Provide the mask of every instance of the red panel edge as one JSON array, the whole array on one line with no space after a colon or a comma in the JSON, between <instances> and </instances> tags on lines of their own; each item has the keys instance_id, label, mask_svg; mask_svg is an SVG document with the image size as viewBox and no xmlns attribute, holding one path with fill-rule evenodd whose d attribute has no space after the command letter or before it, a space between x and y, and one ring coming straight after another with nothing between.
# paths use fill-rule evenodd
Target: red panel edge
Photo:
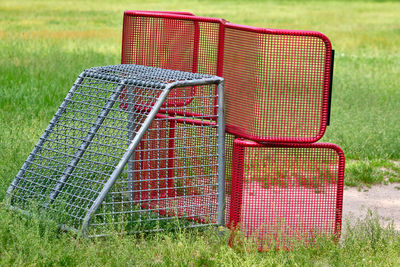
<instances>
[{"instance_id":1,"label":"red panel edge","mask_svg":"<svg viewBox=\"0 0 400 267\"><path fill-rule=\"evenodd\" d=\"M317 141L322 138L323 134L323 132L321 136L320 134L315 137L305 138L293 137L289 138L277 137L262 137L254 136L244 132L243 130L237 127L229 125L226 125L225 130L226 132L230 134L257 142L280 143L313 143Z\"/></svg>"},{"instance_id":2,"label":"red panel edge","mask_svg":"<svg viewBox=\"0 0 400 267\"><path fill-rule=\"evenodd\" d=\"M231 195L232 197L230 202L230 206L229 223L228 227L234 229L240 221L241 213L241 208L243 188L243 183L244 151L244 146L239 146L241 140L240 138L236 138L233 143L232 155L240 155L238 156L232 157L232 174Z\"/></svg>"},{"instance_id":3,"label":"red panel edge","mask_svg":"<svg viewBox=\"0 0 400 267\"><path fill-rule=\"evenodd\" d=\"M192 72L195 73L197 72L198 68L199 47L200 40L200 29L198 21L194 21L194 32L193 55L193 61Z\"/></svg>"},{"instance_id":4,"label":"red panel edge","mask_svg":"<svg viewBox=\"0 0 400 267\"><path fill-rule=\"evenodd\" d=\"M339 156L338 182L337 191L336 211L335 228L335 241L338 242L340 238L341 234L342 223L343 201L344 178L345 162L345 157L344 153L341 148L337 145L332 145L332 149L335 149Z\"/></svg>"},{"instance_id":5,"label":"red panel edge","mask_svg":"<svg viewBox=\"0 0 400 267\"><path fill-rule=\"evenodd\" d=\"M236 29L250 32L263 33L270 34L291 35L312 36L313 36L317 37L323 40L329 48L331 47L329 38L320 32L316 31L295 30L283 29L279 29L265 28L236 24L228 22L225 22L225 27L228 28Z\"/></svg>"},{"instance_id":6,"label":"red panel edge","mask_svg":"<svg viewBox=\"0 0 400 267\"><path fill-rule=\"evenodd\" d=\"M166 119L171 122L175 122L183 124L195 125L200 126L214 126L218 125L214 121L200 120L190 118L179 118L163 114L159 113L157 115L156 113L156 118L165 119Z\"/></svg>"},{"instance_id":7,"label":"red panel edge","mask_svg":"<svg viewBox=\"0 0 400 267\"><path fill-rule=\"evenodd\" d=\"M236 138L235 141L238 145L249 147L283 147L283 148L287 147L291 147L296 148L294 147L305 148L329 148L335 150L339 156L340 159L342 156L344 161L344 154L342 150L338 145L331 143L324 142L316 143L278 143L280 142L263 143L257 142L250 139L238 138Z\"/></svg>"},{"instance_id":8,"label":"red panel edge","mask_svg":"<svg viewBox=\"0 0 400 267\"><path fill-rule=\"evenodd\" d=\"M215 18L203 17L191 15L186 15L179 13L178 14L173 12L165 12L161 13L159 12L155 12L131 10L127 10L124 12L124 16L136 16L151 17L166 18L177 19L204 22L225 23L225 20L219 18Z\"/></svg>"},{"instance_id":9,"label":"red panel edge","mask_svg":"<svg viewBox=\"0 0 400 267\"><path fill-rule=\"evenodd\" d=\"M126 29L126 22L127 18L124 13L123 19L123 23L122 36L121 41L122 45L121 52L121 64L124 64L124 60L125 48L126 50L124 43L125 43Z\"/></svg>"},{"instance_id":10,"label":"red panel edge","mask_svg":"<svg viewBox=\"0 0 400 267\"><path fill-rule=\"evenodd\" d=\"M232 176L230 208L229 217L229 222L227 226L231 231L229 240L228 245L232 247L235 240L236 235L240 229L240 224L238 230L237 227L240 222L241 214L241 209L243 193L243 178L244 154L243 156L244 150L243 146L236 145L236 138L233 143L233 148L232 155L241 155L232 158Z\"/></svg>"},{"instance_id":11,"label":"red panel edge","mask_svg":"<svg viewBox=\"0 0 400 267\"><path fill-rule=\"evenodd\" d=\"M157 11L141 10L128 10L124 12L134 11L132 12L152 13L167 14L183 15L192 16L196 16L193 13L184 11Z\"/></svg>"}]
</instances>

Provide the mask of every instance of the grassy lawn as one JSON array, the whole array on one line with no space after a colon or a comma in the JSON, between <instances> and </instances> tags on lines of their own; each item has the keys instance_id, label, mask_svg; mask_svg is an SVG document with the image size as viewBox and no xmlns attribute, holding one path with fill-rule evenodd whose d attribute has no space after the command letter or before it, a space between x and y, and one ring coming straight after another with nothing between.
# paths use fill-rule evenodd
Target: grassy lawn
<instances>
[{"instance_id":1,"label":"grassy lawn","mask_svg":"<svg viewBox=\"0 0 400 267\"><path fill-rule=\"evenodd\" d=\"M92 239L77 239L67 233L59 233L53 224L19 215L0 209L0 266L148 266L396 266L400 264L400 234L391 228L382 228L374 215L369 215L354 226L350 226L345 230L346 235L338 245L330 240L317 240L314 247L297 247L289 252L284 250L272 250L261 253L257 252L249 243L233 249L227 245L229 235L218 235L214 227L201 232L194 230L146 236L111 236L106 238Z\"/></svg>"},{"instance_id":2,"label":"grassy lawn","mask_svg":"<svg viewBox=\"0 0 400 267\"><path fill-rule=\"evenodd\" d=\"M329 37L336 52L331 122L322 141L332 142L342 146L346 156L346 184L351 186L400 181L400 30L399 17L400 3L381 1L372 2L358 1L211 1L136 1L30 1L4 1L0 4L0 200L4 198L5 191L41 135L79 73L84 69L94 66L116 64L120 62L123 11L127 9L152 10L181 10L190 11L198 15L224 18L231 22L263 27L320 31ZM190 265L364 265L399 265L400 237L390 229L381 229L374 216L349 227L346 236L338 247L330 241L321 241L314 249L300 248L292 252L272 251L264 254L243 252L244 248L233 250L226 245L227 236L220 237L212 230L196 234L192 232L186 233L164 234L146 237L117 237L95 240L77 240L68 234L59 234L53 226L8 212L0 204L0 265L39 265L43 266L60 265Z\"/></svg>"}]
</instances>

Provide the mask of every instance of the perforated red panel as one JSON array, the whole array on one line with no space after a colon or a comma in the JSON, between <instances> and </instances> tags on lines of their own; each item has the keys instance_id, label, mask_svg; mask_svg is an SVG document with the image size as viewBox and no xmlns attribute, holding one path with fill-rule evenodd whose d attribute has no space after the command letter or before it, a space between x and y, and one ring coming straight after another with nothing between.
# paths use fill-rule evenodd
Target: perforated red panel
<instances>
[{"instance_id":1,"label":"perforated red panel","mask_svg":"<svg viewBox=\"0 0 400 267\"><path fill-rule=\"evenodd\" d=\"M153 121L151 128L147 131L135 153L135 165L133 169L135 179L134 184L135 193L134 198L142 208L150 209L162 215L176 216L203 223L215 223L217 210L217 167L216 163L217 157L217 147L215 123L181 118L158 114L157 119Z\"/></svg>"},{"instance_id":2,"label":"perforated red panel","mask_svg":"<svg viewBox=\"0 0 400 267\"><path fill-rule=\"evenodd\" d=\"M157 115L157 119L152 122L150 126L150 130L145 133L139 146L135 152L135 158L133 170L140 171L140 179L134 182L135 195L134 196L135 200L147 200L163 198L174 195L169 188L173 188L174 149L173 148L174 145L175 121L161 120L162 116Z\"/></svg>"},{"instance_id":3,"label":"perforated red panel","mask_svg":"<svg viewBox=\"0 0 400 267\"><path fill-rule=\"evenodd\" d=\"M326 127L329 87L331 45L328 39L320 33L316 32L279 30L256 28L241 25L225 24L224 64L223 75L226 82L226 117L227 131L239 136L258 141L291 142L313 142L322 137Z\"/></svg>"},{"instance_id":4,"label":"perforated red panel","mask_svg":"<svg viewBox=\"0 0 400 267\"><path fill-rule=\"evenodd\" d=\"M234 244L238 241L237 228L243 235L256 243L259 249L267 249L275 245L282 248L288 248L296 242L311 242L320 236L340 235L342 207L344 165L344 154L337 145L323 143L311 144L263 145L248 140L235 139L233 149L232 187L231 191L230 224L234 229L230 244Z\"/></svg>"},{"instance_id":5,"label":"perforated red panel","mask_svg":"<svg viewBox=\"0 0 400 267\"><path fill-rule=\"evenodd\" d=\"M137 190L142 190L141 195L134 197L140 199L143 203L142 207L156 209L165 215L176 215L205 223L215 222L215 217L205 218L204 214L215 214L217 207L212 204L216 201L216 185L215 166L205 163L211 160L210 155L216 158L215 144L212 144L215 132L206 133L192 129L189 125L193 123L199 125L215 124L216 116L215 102L216 96L216 87L211 86L203 87L189 87L174 89L170 92L165 105L161 108L157 116L158 120L153 122L141 143L142 152L136 152L136 158L142 165L134 167L136 172L144 170L148 177L143 176L140 181L136 181ZM214 74L218 73L218 51L220 28L220 20L216 19L195 17L191 14L179 12L156 12L126 11L124 17L122 55L122 63L144 65L186 71ZM208 138L209 145L197 143ZM209 207L206 212L203 207ZM165 167L165 171L159 170ZM179 189L170 190L174 187ZM157 140L163 138L167 140Z\"/></svg>"},{"instance_id":6,"label":"perforated red panel","mask_svg":"<svg viewBox=\"0 0 400 267\"><path fill-rule=\"evenodd\" d=\"M218 46L219 44L221 19L207 18L198 17L175 12L169 13L130 11L126 11L124 15L122 50L122 64L135 64L179 70L203 73L216 75L218 66Z\"/></svg>"},{"instance_id":7,"label":"perforated red panel","mask_svg":"<svg viewBox=\"0 0 400 267\"><path fill-rule=\"evenodd\" d=\"M256 141L285 142L315 142L323 136L326 128L328 105L331 56L331 44L327 37L318 32L265 29L227 23L221 19L206 18L180 13L169 13L125 11L122 52L122 62L219 75L225 78L226 100L226 128L229 133Z\"/></svg>"},{"instance_id":8,"label":"perforated red panel","mask_svg":"<svg viewBox=\"0 0 400 267\"><path fill-rule=\"evenodd\" d=\"M126 11L124 15L122 50L122 64L136 64L185 71L196 72L216 75L218 72L219 62L218 57L223 55L218 53L220 42L221 20L219 19L196 17L183 12L161 12ZM191 101L206 101L204 97L198 94L199 90L189 87L171 90L166 106L196 106ZM191 114L182 114L179 110L173 109L176 114L169 113L171 115L189 116L193 115L198 116L215 115L215 111L211 108L216 103L207 103L203 102L203 106L209 107L207 114L200 114L197 110L193 109ZM161 111L162 112L168 112L168 108Z\"/></svg>"}]
</instances>

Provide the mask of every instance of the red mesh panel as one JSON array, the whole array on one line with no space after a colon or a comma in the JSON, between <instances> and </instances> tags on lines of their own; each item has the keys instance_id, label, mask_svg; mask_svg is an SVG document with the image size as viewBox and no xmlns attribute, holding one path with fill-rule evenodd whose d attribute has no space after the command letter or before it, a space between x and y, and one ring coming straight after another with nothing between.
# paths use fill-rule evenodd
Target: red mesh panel
<instances>
[{"instance_id":1,"label":"red mesh panel","mask_svg":"<svg viewBox=\"0 0 400 267\"><path fill-rule=\"evenodd\" d=\"M218 59L218 50L220 29L220 25L222 20L218 19L197 17L193 16L171 13L158 13L131 11L126 11L124 15L122 50L122 64L135 64L179 70L203 73L217 75Z\"/></svg>"},{"instance_id":2,"label":"red mesh panel","mask_svg":"<svg viewBox=\"0 0 400 267\"><path fill-rule=\"evenodd\" d=\"M226 99L226 121L227 131L235 135L257 141L290 142L314 142L321 138L326 128L331 52L330 40L318 32L263 29L231 24L220 19L204 18L182 13L168 12L170 13L125 11L122 52L122 62L219 75L225 77ZM189 91L177 93L188 97ZM180 101L181 106L187 104Z\"/></svg>"},{"instance_id":3,"label":"red mesh panel","mask_svg":"<svg viewBox=\"0 0 400 267\"><path fill-rule=\"evenodd\" d=\"M149 130L145 133L139 146L135 153L135 159L134 170L139 171L140 169L140 180L135 183L134 188L136 192L134 196L135 200L142 200L164 198L172 194L168 188L172 188L171 179L174 177L172 172L174 161L173 159L174 155L173 143L175 122L173 121L155 119L151 124Z\"/></svg>"},{"instance_id":4,"label":"red mesh panel","mask_svg":"<svg viewBox=\"0 0 400 267\"><path fill-rule=\"evenodd\" d=\"M183 20L182 21L149 17L124 16L124 22L123 41L122 64L131 63L142 65L187 71L193 71L194 47L195 23Z\"/></svg>"},{"instance_id":5,"label":"red mesh panel","mask_svg":"<svg viewBox=\"0 0 400 267\"><path fill-rule=\"evenodd\" d=\"M235 138L236 137L228 133L226 133L225 136L225 221L227 225L229 221L230 211L231 187L232 179L232 155L233 143Z\"/></svg>"},{"instance_id":6,"label":"red mesh panel","mask_svg":"<svg viewBox=\"0 0 400 267\"><path fill-rule=\"evenodd\" d=\"M242 137L257 141L292 142L314 142L323 136L326 126L329 86L330 60L331 47L328 39L322 34L315 32L278 30L255 28L240 25L226 24L225 29L224 62L223 75L225 79L226 92L226 127L229 132Z\"/></svg>"},{"instance_id":7,"label":"red mesh panel","mask_svg":"<svg viewBox=\"0 0 400 267\"><path fill-rule=\"evenodd\" d=\"M343 187L344 165L344 154L338 146L324 143L310 144L263 145L250 141L236 139L234 142L230 218L230 225L239 229L244 236L255 242L260 249L267 249L274 245L285 248L289 248L293 242L311 242L320 235L340 235ZM231 244L237 241L237 231L233 231Z\"/></svg>"},{"instance_id":8,"label":"red mesh panel","mask_svg":"<svg viewBox=\"0 0 400 267\"><path fill-rule=\"evenodd\" d=\"M178 70L210 74L214 75L218 73L218 57L221 56L218 52L219 40L221 20L217 19L196 17L182 12L167 12L161 13L157 11L152 12L126 11L124 17L122 49L122 64L134 64ZM203 101L202 96L196 93L196 89L191 87L186 87L172 90L165 105L166 107L171 106L175 107L180 106L196 105L192 100ZM192 115L204 117L207 114L200 114L195 110L188 114L181 114L179 110L173 109L177 115L191 116ZM215 103L203 103L210 107L208 115L216 114L211 108Z\"/></svg>"},{"instance_id":9,"label":"red mesh panel","mask_svg":"<svg viewBox=\"0 0 400 267\"><path fill-rule=\"evenodd\" d=\"M136 173L134 185L135 189L135 200L141 203L141 207L153 210L161 215L176 216L204 223L215 223L217 210L217 167L215 163L217 158L216 133L214 127L201 127L205 125L211 126L215 123L172 117L159 114L142 140L140 146L135 153L135 163L134 172Z\"/></svg>"}]
</instances>

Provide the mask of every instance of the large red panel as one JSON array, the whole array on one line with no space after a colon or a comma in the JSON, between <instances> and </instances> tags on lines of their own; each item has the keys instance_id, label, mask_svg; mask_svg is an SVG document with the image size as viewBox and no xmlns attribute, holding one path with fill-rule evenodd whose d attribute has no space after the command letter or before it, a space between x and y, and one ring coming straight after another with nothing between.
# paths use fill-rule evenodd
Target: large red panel
<instances>
[{"instance_id":1,"label":"large red panel","mask_svg":"<svg viewBox=\"0 0 400 267\"><path fill-rule=\"evenodd\" d=\"M325 130L327 117L329 88L331 46L329 40L323 35L317 32L281 30L257 28L227 23L225 27L225 35L223 77L225 78L226 94L226 123L227 131L238 136L257 141L284 142L314 142L321 138Z\"/></svg>"}]
</instances>

